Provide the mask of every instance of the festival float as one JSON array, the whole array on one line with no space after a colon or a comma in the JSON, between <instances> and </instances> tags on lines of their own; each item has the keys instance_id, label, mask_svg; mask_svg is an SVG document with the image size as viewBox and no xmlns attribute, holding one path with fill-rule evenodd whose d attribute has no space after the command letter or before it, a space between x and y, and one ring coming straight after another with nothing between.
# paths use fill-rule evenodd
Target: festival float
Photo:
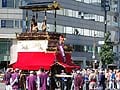
<instances>
[{"instance_id":1,"label":"festival float","mask_svg":"<svg viewBox=\"0 0 120 90\"><path fill-rule=\"evenodd\" d=\"M80 67L76 65L72 62L71 55L72 51L72 47L65 44L63 48L65 56L65 61L64 63L63 57L61 52L58 48L58 44L59 38L62 34L64 37L62 38L65 38L65 34L57 33L56 30L56 20L55 23L55 30L54 32L42 31L33 32L27 29L26 28L26 32L18 33L16 33L16 42L14 43L13 44L11 48L11 57L16 57L16 59L14 58L15 59L13 63L12 61L10 65L11 66L14 68L18 68L21 70L40 70L38 69L43 68L46 70L50 70L54 72L54 73L58 73L62 72L59 70L63 69L67 71L65 72L71 72L73 68L74 69L79 69ZM45 11L45 17L47 17L46 12L49 10L55 10L55 19L56 17L56 10L59 10L61 7L59 3L55 1L51 2L44 2L32 3L28 3L28 4L24 6L21 6L18 8L26 10L26 13L28 10L32 10L32 12ZM26 20L28 17L29 16L26 16ZM45 23L47 26L46 22L46 18L45 21Z\"/></svg>"}]
</instances>

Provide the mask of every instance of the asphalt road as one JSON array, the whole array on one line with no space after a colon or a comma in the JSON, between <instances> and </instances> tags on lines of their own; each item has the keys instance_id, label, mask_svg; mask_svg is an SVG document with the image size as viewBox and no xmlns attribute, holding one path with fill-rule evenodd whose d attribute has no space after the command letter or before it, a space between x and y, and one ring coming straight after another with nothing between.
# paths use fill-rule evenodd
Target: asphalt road
<instances>
[{"instance_id":1,"label":"asphalt road","mask_svg":"<svg viewBox=\"0 0 120 90\"><path fill-rule=\"evenodd\" d=\"M4 83L0 83L0 90L5 90L5 84ZM62 90L60 89L54 89L57 90ZM113 89L116 90L118 89ZM106 90L108 90L107 88Z\"/></svg>"},{"instance_id":2,"label":"asphalt road","mask_svg":"<svg viewBox=\"0 0 120 90\"><path fill-rule=\"evenodd\" d=\"M0 90L5 90L5 84L4 83L0 83Z\"/></svg>"},{"instance_id":3,"label":"asphalt road","mask_svg":"<svg viewBox=\"0 0 120 90\"><path fill-rule=\"evenodd\" d=\"M0 83L0 90L5 90L5 84L4 83ZM55 90L59 90L61 89L57 89Z\"/></svg>"}]
</instances>

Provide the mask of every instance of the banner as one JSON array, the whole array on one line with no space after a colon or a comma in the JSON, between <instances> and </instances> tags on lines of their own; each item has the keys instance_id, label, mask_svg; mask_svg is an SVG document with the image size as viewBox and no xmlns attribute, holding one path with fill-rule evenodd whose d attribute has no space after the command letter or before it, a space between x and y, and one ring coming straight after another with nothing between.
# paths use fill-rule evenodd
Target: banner
<instances>
[{"instance_id":1,"label":"banner","mask_svg":"<svg viewBox=\"0 0 120 90\"><path fill-rule=\"evenodd\" d=\"M46 52L46 50L48 46L48 40L23 40L25 41L21 40L23 41L17 41L17 52Z\"/></svg>"}]
</instances>

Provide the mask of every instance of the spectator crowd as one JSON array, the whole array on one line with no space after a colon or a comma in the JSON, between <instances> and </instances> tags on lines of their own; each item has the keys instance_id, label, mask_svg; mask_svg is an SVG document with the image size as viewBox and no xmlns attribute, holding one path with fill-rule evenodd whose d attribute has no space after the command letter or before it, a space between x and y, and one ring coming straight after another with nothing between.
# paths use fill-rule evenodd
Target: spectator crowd
<instances>
[{"instance_id":1,"label":"spectator crowd","mask_svg":"<svg viewBox=\"0 0 120 90\"><path fill-rule=\"evenodd\" d=\"M108 69L108 70L88 69L74 70L70 73L65 72L65 70L61 70L61 74L60 72L61 77L58 77L54 74L49 71L47 71L42 68L38 71L30 71L27 73L24 72L18 69L17 68L13 70L12 68L8 68L5 73L4 76L3 80L6 86L6 90L57 90L59 87L59 90L105 90L107 87L107 90L113 90L115 89L120 90L120 71L118 69L114 70Z\"/></svg>"}]
</instances>

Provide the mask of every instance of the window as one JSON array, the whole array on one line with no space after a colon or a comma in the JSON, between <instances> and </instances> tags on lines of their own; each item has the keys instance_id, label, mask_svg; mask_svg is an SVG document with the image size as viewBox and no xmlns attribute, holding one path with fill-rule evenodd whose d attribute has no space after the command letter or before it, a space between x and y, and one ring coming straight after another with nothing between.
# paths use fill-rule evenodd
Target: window
<instances>
[{"instance_id":1,"label":"window","mask_svg":"<svg viewBox=\"0 0 120 90\"><path fill-rule=\"evenodd\" d=\"M1 20L1 28L13 28L13 20Z\"/></svg>"},{"instance_id":2,"label":"window","mask_svg":"<svg viewBox=\"0 0 120 90\"><path fill-rule=\"evenodd\" d=\"M68 10L68 16L73 17L72 10Z\"/></svg>"},{"instance_id":3,"label":"window","mask_svg":"<svg viewBox=\"0 0 120 90\"><path fill-rule=\"evenodd\" d=\"M7 7L7 0L2 0L2 7Z\"/></svg>"},{"instance_id":4,"label":"window","mask_svg":"<svg viewBox=\"0 0 120 90\"><path fill-rule=\"evenodd\" d=\"M19 2L21 1L17 0L2 0L2 7L6 7L17 8L19 6Z\"/></svg>"},{"instance_id":5,"label":"window","mask_svg":"<svg viewBox=\"0 0 120 90\"><path fill-rule=\"evenodd\" d=\"M114 1L114 4L118 4L118 1Z\"/></svg>"},{"instance_id":6,"label":"window","mask_svg":"<svg viewBox=\"0 0 120 90\"><path fill-rule=\"evenodd\" d=\"M84 13L84 19L90 19L90 14L86 13Z\"/></svg>"},{"instance_id":7,"label":"window","mask_svg":"<svg viewBox=\"0 0 120 90\"><path fill-rule=\"evenodd\" d=\"M67 16L68 16L68 10L66 9L64 9L64 15Z\"/></svg>"},{"instance_id":8,"label":"window","mask_svg":"<svg viewBox=\"0 0 120 90\"><path fill-rule=\"evenodd\" d=\"M73 28L71 27L66 27L65 30L65 32L69 34L73 34Z\"/></svg>"},{"instance_id":9,"label":"window","mask_svg":"<svg viewBox=\"0 0 120 90\"><path fill-rule=\"evenodd\" d=\"M15 20L15 28L19 28L19 20Z\"/></svg>"},{"instance_id":10,"label":"window","mask_svg":"<svg viewBox=\"0 0 120 90\"><path fill-rule=\"evenodd\" d=\"M13 20L6 20L6 27L9 28L13 28Z\"/></svg>"},{"instance_id":11,"label":"window","mask_svg":"<svg viewBox=\"0 0 120 90\"><path fill-rule=\"evenodd\" d=\"M78 18L84 19L84 13L82 12L78 12Z\"/></svg>"},{"instance_id":12,"label":"window","mask_svg":"<svg viewBox=\"0 0 120 90\"><path fill-rule=\"evenodd\" d=\"M95 14L88 13L79 11L77 11L69 9L65 9L57 11L57 14L66 16L78 18L85 19L93 21L104 22L104 16L102 16ZM54 13L49 11L48 11L50 13Z\"/></svg>"},{"instance_id":13,"label":"window","mask_svg":"<svg viewBox=\"0 0 120 90\"><path fill-rule=\"evenodd\" d=\"M14 7L15 5L15 8L18 8L20 5L20 1L19 0L15 0L14 4L15 3Z\"/></svg>"},{"instance_id":14,"label":"window","mask_svg":"<svg viewBox=\"0 0 120 90\"><path fill-rule=\"evenodd\" d=\"M1 20L1 28L5 28L6 26L6 20Z\"/></svg>"},{"instance_id":15,"label":"window","mask_svg":"<svg viewBox=\"0 0 120 90\"><path fill-rule=\"evenodd\" d=\"M90 1L88 0L84 0L84 3L90 3Z\"/></svg>"},{"instance_id":16,"label":"window","mask_svg":"<svg viewBox=\"0 0 120 90\"><path fill-rule=\"evenodd\" d=\"M51 32L54 32L55 30L55 26L51 24L48 24L49 28L48 30Z\"/></svg>"},{"instance_id":17,"label":"window","mask_svg":"<svg viewBox=\"0 0 120 90\"><path fill-rule=\"evenodd\" d=\"M84 29L80 28L78 28L79 34L80 35L84 35Z\"/></svg>"},{"instance_id":18,"label":"window","mask_svg":"<svg viewBox=\"0 0 120 90\"><path fill-rule=\"evenodd\" d=\"M75 28L66 26L58 25L56 27L56 31L60 33L65 33L70 34L81 35L94 37L94 33L95 35L95 37L104 37L104 32L102 31L91 30L89 29L83 28L85 29L81 28L79 28L73 27ZM47 30L52 32L55 31L55 26L52 24L47 24L47 28L48 26ZM38 24L39 30L41 30L41 24L40 23ZM22 26L24 27L25 30L25 26L27 25ZM25 22L25 21L24 20L24 22Z\"/></svg>"},{"instance_id":19,"label":"window","mask_svg":"<svg viewBox=\"0 0 120 90\"><path fill-rule=\"evenodd\" d=\"M75 0L77 1L87 3L89 4L100 5L101 1L102 0Z\"/></svg>"},{"instance_id":20,"label":"window","mask_svg":"<svg viewBox=\"0 0 120 90\"><path fill-rule=\"evenodd\" d=\"M20 28L23 28L24 23L23 25L24 21L22 20L20 20Z\"/></svg>"},{"instance_id":21,"label":"window","mask_svg":"<svg viewBox=\"0 0 120 90\"><path fill-rule=\"evenodd\" d=\"M63 33L64 27L59 25L58 24L56 28L57 32L62 33Z\"/></svg>"},{"instance_id":22,"label":"window","mask_svg":"<svg viewBox=\"0 0 120 90\"><path fill-rule=\"evenodd\" d=\"M93 46L87 46L87 51L89 52L93 52Z\"/></svg>"},{"instance_id":23,"label":"window","mask_svg":"<svg viewBox=\"0 0 120 90\"><path fill-rule=\"evenodd\" d=\"M14 0L7 0L7 7L12 7L13 9L14 5Z\"/></svg>"},{"instance_id":24,"label":"window","mask_svg":"<svg viewBox=\"0 0 120 90\"><path fill-rule=\"evenodd\" d=\"M26 26L24 22L25 21L19 20L1 20L1 28L22 28L23 26L23 29L27 27Z\"/></svg>"},{"instance_id":25,"label":"window","mask_svg":"<svg viewBox=\"0 0 120 90\"><path fill-rule=\"evenodd\" d=\"M73 45L73 47L74 51L79 52L88 52L93 53L93 46L89 46L79 45ZM96 47L95 48L95 51L97 54L100 48Z\"/></svg>"},{"instance_id":26,"label":"window","mask_svg":"<svg viewBox=\"0 0 120 90\"><path fill-rule=\"evenodd\" d=\"M11 43L8 41L0 41L0 45L1 49L0 50L0 54L9 54L8 51L9 53Z\"/></svg>"},{"instance_id":27,"label":"window","mask_svg":"<svg viewBox=\"0 0 120 90\"><path fill-rule=\"evenodd\" d=\"M64 10L62 9L63 10L59 10L58 9L57 14L62 15L64 15Z\"/></svg>"},{"instance_id":28,"label":"window","mask_svg":"<svg viewBox=\"0 0 120 90\"><path fill-rule=\"evenodd\" d=\"M73 17L79 18L78 17L78 11L73 11Z\"/></svg>"},{"instance_id":29,"label":"window","mask_svg":"<svg viewBox=\"0 0 120 90\"><path fill-rule=\"evenodd\" d=\"M85 0L77 0L75 1L83 2Z\"/></svg>"},{"instance_id":30,"label":"window","mask_svg":"<svg viewBox=\"0 0 120 90\"><path fill-rule=\"evenodd\" d=\"M85 50L84 51L84 46L80 45L73 45L74 50L78 52L84 52Z\"/></svg>"},{"instance_id":31,"label":"window","mask_svg":"<svg viewBox=\"0 0 120 90\"><path fill-rule=\"evenodd\" d=\"M92 0L92 2L91 3L95 5L96 5L101 2L98 0Z\"/></svg>"},{"instance_id":32,"label":"window","mask_svg":"<svg viewBox=\"0 0 120 90\"><path fill-rule=\"evenodd\" d=\"M114 16L113 19L114 22L117 22L117 16Z\"/></svg>"},{"instance_id":33,"label":"window","mask_svg":"<svg viewBox=\"0 0 120 90\"><path fill-rule=\"evenodd\" d=\"M64 9L64 14L65 16L69 16L72 17L73 15L72 14L72 10L68 9Z\"/></svg>"},{"instance_id":34,"label":"window","mask_svg":"<svg viewBox=\"0 0 120 90\"><path fill-rule=\"evenodd\" d=\"M104 16L96 15L97 14L92 14L84 12L79 12L78 14L78 18L85 19L93 21L104 22Z\"/></svg>"},{"instance_id":35,"label":"window","mask_svg":"<svg viewBox=\"0 0 120 90\"><path fill-rule=\"evenodd\" d=\"M99 20L100 22L104 22L104 16L99 16L100 19Z\"/></svg>"},{"instance_id":36,"label":"window","mask_svg":"<svg viewBox=\"0 0 120 90\"><path fill-rule=\"evenodd\" d=\"M2 0L2 7L14 7L14 0Z\"/></svg>"},{"instance_id":37,"label":"window","mask_svg":"<svg viewBox=\"0 0 120 90\"><path fill-rule=\"evenodd\" d=\"M88 29L84 29L84 36L90 36L90 30Z\"/></svg>"}]
</instances>

